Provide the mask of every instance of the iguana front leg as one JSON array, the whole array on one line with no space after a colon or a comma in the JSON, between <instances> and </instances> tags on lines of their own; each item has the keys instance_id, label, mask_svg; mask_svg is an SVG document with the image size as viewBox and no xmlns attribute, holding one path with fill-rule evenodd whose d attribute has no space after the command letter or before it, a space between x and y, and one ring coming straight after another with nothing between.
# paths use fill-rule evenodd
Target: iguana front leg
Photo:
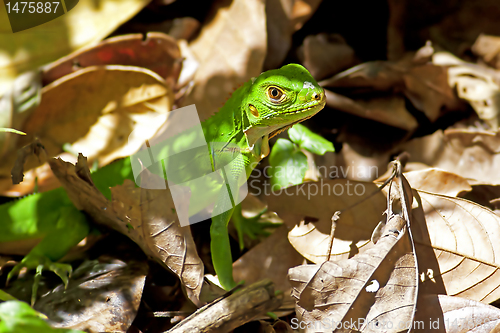
<instances>
[{"instance_id":1,"label":"iguana front leg","mask_svg":"<svg viewBox=\"0 0 500 333\"><path fill-rule=\"evenodd\" d=\"M58 219L55 224L55 228L47 233L44 237L9 273L6 281L8 281L20 272L21 268L36 269L32 290L31 303L33 305L37 297L38 286L41 278L43 270L48 270L53 272L60 277L66 288L68 283L68 279L72 271L72 265L54 262L63 257L71 248L79 243L89 233L89 226L83 213L71 205L59 209ZM42 220L37 223L43 223L46 222Z\"/></svg>"}]
</instances>

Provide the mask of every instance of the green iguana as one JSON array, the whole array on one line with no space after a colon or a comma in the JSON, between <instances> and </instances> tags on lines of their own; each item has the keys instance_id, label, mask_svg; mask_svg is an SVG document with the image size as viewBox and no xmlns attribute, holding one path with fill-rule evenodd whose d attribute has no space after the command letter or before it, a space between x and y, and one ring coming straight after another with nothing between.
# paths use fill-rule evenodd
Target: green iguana
<instances>
[{"instance_id":1,"label":"green iguana","mask_svg":"<svg viewBox=\"0 0 500 333\"><path fill-rule=\"evenodd\" d=\"M219 111L201 124L206 142L223 142L237 148L241 154L239 163L233 163L231 173L244 174L247 180L252 170L259 161L270 153L269 139L296 124L313 116L323 108L326 101L324 91L305 68L296 64L290 64L279 69L267 71L247 82L233 93L231 97ZM24 267L31 269L37 268L32 293L32 303L35 299L39 280L43 269L55 272L66 285L71 269L71 265L54 262L61 258L88 234L89 228L85 215L76 209L69 199L64 189L60 188L48 192L36 194L0 206L0 252L5 252L11 242L29 239L42 239L8 275L9 280ZM210 231L212 260L221 285L227 290L236 286L232 274L232 262L227 225L234 211L241 215L241 208L238 206L213 217ZM110 199L111 194L108 188L122 183L125 178L134 179L129 158L105 166L92 174L94 185ZM215 156L211 156L212 167L215 168ZM175 140L184 140L182 135ZM245 230L245 226L236 226Z\"/></svg>"}]
</instances>

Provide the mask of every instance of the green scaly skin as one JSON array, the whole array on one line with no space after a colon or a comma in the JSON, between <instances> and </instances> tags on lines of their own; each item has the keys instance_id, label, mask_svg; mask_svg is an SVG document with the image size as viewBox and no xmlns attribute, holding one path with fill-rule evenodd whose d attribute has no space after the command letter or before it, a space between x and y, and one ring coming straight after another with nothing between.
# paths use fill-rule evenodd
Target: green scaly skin
<instances>
[{"instance_id":1,"label":"green scaly skin","mask_svg":"<svg viewBox=\"0 0 500 333\"><path fill-rule=\"evenodd\" d=\"M223 107L214 115L202 123L202 127L206 142L222 142L238 147L242 157L234 164L229 173L238 175L244 172L246 180L257 163L269 153L269 139L295 124L311 117L325 106L325 93L305 68L299 65L291 64L275 70L270 70L251 80L235 91ZM59 275L66 285L72 267L64 264L55 263L88 234L90 228L84 215L73 206L63 189L59 189L34 195L0 206L0 244L8 242L32 238L42 240L8 275L8 280L19 272L21 268L36 269L35 281L32 292L32 304L35 300L39 280L43 269L49 269ZM232 262L227 225L234 211L241 215L241 208L238 206L213 218L210 232L212 260L221 285L228 291L236 286L232 273ZM124 179L134 179L128 157L102 168L92 175L93 180L99 190L110 198L109 187L123 183ZM216 156L211 156L213 170L218 169ZM223 204L227 197L220 196L216 205ZM239 222L238 229L246 229ZM7 223L3 222L7 215Z\"/></svg>"},{"instance_id":2,"label":"green scaly skin","mask_svg":"<svg viewBox=\"0 0 500 333\"><path fill-rule=\"evenodd\" d=\"M321 110L326 102L324 91L317 83L306 69L300 65L290 64L279 69L267 71L255 79L250 80L234 92L230 98L216 114L201 124L207 141L226 142L237 145L241 150L244 162L237 166L231 171L237 174L245 170L247 180L255 166L260 160L269 154L269 139L295 124L311 117ZM212 260L220 283L224 289L229 290L236 286L232 273L232 260L227 226L235 208L213 218L210 231ZM279 95L281 98L272 98Z\"/></svg>"}]
</instances>

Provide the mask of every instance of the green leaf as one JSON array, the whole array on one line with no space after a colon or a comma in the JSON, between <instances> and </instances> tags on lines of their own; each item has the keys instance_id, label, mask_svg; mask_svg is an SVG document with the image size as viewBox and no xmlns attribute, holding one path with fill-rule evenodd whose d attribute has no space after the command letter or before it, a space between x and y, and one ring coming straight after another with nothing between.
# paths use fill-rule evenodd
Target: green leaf
<instances>
[{"instance_id":1,"label":"green leaf","mask_svg":"<svg viewBox=\"0 0 500 333\"><path fill-rule=\"evenodd\" d=\"M284 139L278 139L272 149L269 159L271 166L270 170L272 190L274 190L291 185L296 185L302 183L308 166L307 161L307 157L300 151L299 147L288 140Z\"/></svg>"},{"instance_id":2,"label":"green leaf","mask_svg":"<svg viewBox=\"0 0 500 333\"><path fill-rule=\"evenodd\" d=\"M52 328L44 319L46 316L34 310L26 303L19 301L8 301L0 304L0 333L30 333L34 332L41 333L83 333L82 331L69 329L60 329Z\"/></svg>"},{"instance_id":3,"label":"green leaf","mask_svg":"<svg viewBox=\"0 0 500 333\"><path fill-rule=\"evenodd\" d=\"M9 132L21 135L26 135L26 133L24 133L24 132L9 128L0 128L0 132Z\"/></svg>"},{"instance_id":4,"label":"green leaf","mask_svg":"<svg viewBox=\"0 0 500 333\"><path fill-rule=\"evenodd\" d=\"M291 128L287 131L292 142L296 143L300 148L305 149L311 152L320 155L324 155L327 151L333 152L335 151L332 143L321 136L311 131L306 127L300 124L296 124Z\"/></svg>"},{"instance_id":5,"label":"green leaf","mask_svg":"<svg viewBox=\"0 0 500 333\"><path fill-rule=\"evenodd\" d=\"M0 300L3 301L13 300L17 300L17 299L9 294L2 290L0 290Z\"/></svg>"}]
</instances>

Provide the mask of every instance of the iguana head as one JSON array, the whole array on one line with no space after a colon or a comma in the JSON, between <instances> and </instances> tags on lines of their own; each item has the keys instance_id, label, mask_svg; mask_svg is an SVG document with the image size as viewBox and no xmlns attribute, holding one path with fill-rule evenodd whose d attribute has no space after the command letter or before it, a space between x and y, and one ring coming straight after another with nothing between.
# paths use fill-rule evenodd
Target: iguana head
<instances>
[{"instance_id":1,"label":"iguana head","mask_svg":"<svg viewBox=\"0 0 500 333\"><path fill-rule=\"evenodd\" d=\"M253 80L242 106L244 110L244 132L247 138L248 146L261 145L261 155L266 156L269 151L267 140L278 134L294 125L311 117L325 107L326 100L324 91L304 67L297 64L290 64L278 69L265 72Z\"/></svg>"}]
</instances>

